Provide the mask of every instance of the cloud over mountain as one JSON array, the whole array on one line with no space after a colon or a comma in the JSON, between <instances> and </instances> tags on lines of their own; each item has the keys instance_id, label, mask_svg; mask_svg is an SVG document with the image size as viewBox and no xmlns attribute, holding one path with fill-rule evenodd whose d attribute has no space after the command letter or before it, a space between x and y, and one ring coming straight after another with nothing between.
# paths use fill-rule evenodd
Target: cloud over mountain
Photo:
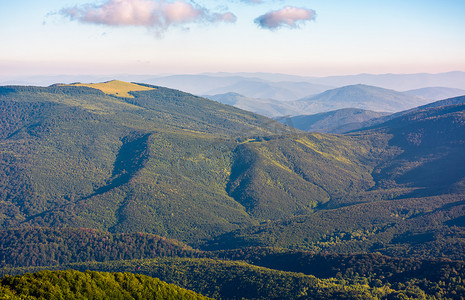
<instances>
[{"instance_id":1,"label":"cloud over mountain","mask_svg":"<svg viewBox=\"0 0 465 300\"><path fill-rule=\"evenodd\" d=\"M212 13L206 8L194 3L190 3L184 0L171 1L161 0L108 0L101 4L87 4L63 9L59 12L65 16L83 23L99 24L113 26L143 26L154 30L159 33L166 31L169 27L179 25L184 25L189 23L202 22L212 23L217 22L236 22L236 17L232 12L220 13Z\"/></svg>"},{"instance_id":2,"label":"cloud over mountain","mask_svg":"<svg viewBox=\"0 0 465 300\"><path fill-rule=\"evenodd\" d=\"M271 11L255 19L255 23L260 27L264 29L268 29L273 30L283 27L298 28L299 24L309 21L315 20L316 16L316 12L312 9L300 8L290 6L286 6L280 10Z\"/></svg>"}]
</instances>

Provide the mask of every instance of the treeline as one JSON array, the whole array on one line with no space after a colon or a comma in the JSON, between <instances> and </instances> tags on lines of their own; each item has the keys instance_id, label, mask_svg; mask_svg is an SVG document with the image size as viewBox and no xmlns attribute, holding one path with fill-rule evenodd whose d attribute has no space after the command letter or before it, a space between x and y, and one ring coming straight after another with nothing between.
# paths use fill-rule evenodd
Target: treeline
<instances>
[{"instance_id":1,"label":"treeline","mask_svg":"<svg viewBox=\"0 0 465 300\"><path fill-rule=\"evenodd\" d=\"M274 247L312 251L316 252L343 253L360 253L379 252L388 256L420 259L431 258L447 258L457 260L464 260L465 246L465 229L461 223L463 212L463 196L459 194L416 198L378 201L343 207L337 209L317 210L313 214L264 223L223 234L196 247L206 250L220 250L253 247Z\"/></svg>"},{"instance_id":2,"label":"treeline","mask_svg":"<svg viewBox=\"0 0 465 300\"><path fill-rule=\"evenodd\" d=\"M1 274L18 274L46 268L90 270L113 272L135 272L158 278L215 298L236 295L247 298L253 297L272 298L277 297L292 298L303 293L304 288L315 283L316 277L329 286L331 291L324 292L331 294L348 283L357 291L367 292L363 286L401 291L405 289L420 291L428 295L454 298L456 294L465 296L465 263L460 261L429 259L394 258L379 254L334 254L271 248L252 247L234 250L214 251L198 251L180 242L163 238L155 235L138 233L128 234L113 234L92 229L52 228L26 228L0 231L0 250ZM23 268L31 266L47 266L43 268ZM321 286L311 291L318 294ZM368 293L375 293L374 289Z\"/></svg>"},{"instance_id":3,"label":"treeline","mask_svg":"<svg viewBox=\"0 0 465 300\"><path fill-rule=\"evenodd\" d=\"M440 290L432 294L421 289L418 281L412 280L403 284L394 285L379 283L372 284L368 279L360 276L350 280L341 277L337 278L321 279L301 273L280 271L256 266L242 262L229 261L198 258L161 258L157 259L124 261L102 262L93 262L65 265L59 269L75 269L83 272L87 270L103 272L129 272L147 275L216 299L373 299L455 299L461 295L459 288L447 294ZM36 272L44 267L1 270L13 273Z\"/></svg>"},{"instance_id":4,"label":"treeline","mask_svg":"<svg viewBox=\"0 0 465 300\"><path fill-rule=\"evenodd\" d=\"M208 298L194 292L186 290L174 285L163 282L158 279L142 275L127 273L109 273L90 271L82 272L71 270L65 271L41 271L34 274L28 274L13 277L8 275L0 279L0 298L5 299L208 299Z\"/></svg>"},{"instance_id":5,"label":"treeline","mask_svg":"<svg viewBox=\"0 0 465 300\"><path fill-rule=\"evenodd\" d=\"M241 260L254 265L284 271L301 273L327 279L334 278L352 283L363 282L373 287L388 286L397 290L410 286L420 289L429 295L454 298L459 295L465 298L465 262L446 259L422 259L394 258L377 253L357 254L340 254L318 253L303 251L295 251L283 249L253 247L243 249L211 252L219 259Z\"/></svg>"},{"instance_id":6,"label":"treeline","mask_svg":"<svg viewBox=\"0 0 465 300\"><path fill-rule=\"evenodd\" d=\"M149 258L169 256L190 257L199 257L201 253L180 242L149 234L136 233L120 234L113 234L92 229L56 228L24 228L26 229L0 230L0 267L52 266L70 263L90 261L105 261Z\"/></svg>"}]
</instances>

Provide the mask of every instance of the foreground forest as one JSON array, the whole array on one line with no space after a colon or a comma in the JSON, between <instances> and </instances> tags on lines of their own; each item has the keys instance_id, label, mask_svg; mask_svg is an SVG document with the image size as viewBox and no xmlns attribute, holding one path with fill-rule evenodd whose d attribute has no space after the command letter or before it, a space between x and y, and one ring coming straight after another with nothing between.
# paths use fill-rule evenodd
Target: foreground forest
<instances>
[{"instance_id":1,"label":"foreground forest","mask_svg":"<svg viewBox=\"0 0 465 300\"><path fill-rule=\"evenodd\" d=\"M170 285L157 279L146 276L129 273L116 273L94 272L89 271L83 272L69 270L65 271L43 271L16 277L8 276L3 277L0 281L0 296L4 299L114 299L210 299L188 290L182 289L174 285Z\"/></svg>"},{"instance_id":2,"label":"foreground forest","mask_svg":"<svg viewBox=\"0 0 465 300\"><path fill-rule=\"evenodd\" d=\"M113 81L95 85L55 85L48 87L0 86L0 261L2 274L16 275L43 270L68 270L106 272L129 272L151 276L213 298L290 298L332 299L343 297L357 299L456 298L465 297L464 271L465 224L465 96L402 113L353 133L341 135L305 133L270 119L179 91L148 85ZM2 293L19 293L18 284L33 277L4 277L0 285ZM59 273L42 273L33 278L47 282ZM98 275L107 279L124 275Z\"/></svg>"}]
</instances>

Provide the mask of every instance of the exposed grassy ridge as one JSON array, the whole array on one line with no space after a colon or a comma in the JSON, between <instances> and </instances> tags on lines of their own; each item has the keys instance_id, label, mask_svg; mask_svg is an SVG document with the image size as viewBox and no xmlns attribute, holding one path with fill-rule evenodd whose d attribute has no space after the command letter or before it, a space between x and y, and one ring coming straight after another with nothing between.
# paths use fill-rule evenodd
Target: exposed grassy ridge
<instances>
[{"instance_id":1,"label":"exposed grassy ridge","mask_svg":"<svg viewBox=\"0 0 465 300\"><path fill-rule=\"evenodd\" d=\"M130 83L116 80L113 80L108 82L102 83L84 84L80 83L76 84L72 84L72 86L80 86L92 88L97 89L107 94L115 96L120 97L134 98L135 97L128 92L142 91L153 90L154 88L139 85L134 83Z\"/></svg>"}]
</instances>

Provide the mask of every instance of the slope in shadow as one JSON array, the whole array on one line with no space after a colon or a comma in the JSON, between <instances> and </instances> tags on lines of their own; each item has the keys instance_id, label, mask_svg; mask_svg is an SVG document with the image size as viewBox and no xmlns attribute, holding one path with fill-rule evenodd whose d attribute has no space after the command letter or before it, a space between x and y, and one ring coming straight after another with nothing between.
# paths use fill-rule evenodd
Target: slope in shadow
<instances>
[{"instance_id":1,"label":"slope in shadow","mask_svg":"<svg viewBox=\"0 0 465 300\"><path fill-rule=\"evenodd\" d=\"M103 194L115 188L123 185L129 182L144 166L149 157L149 143L150 133L142 133L134 132L122 139L123 144L120 149L115 160L112 174L112 178L108 184L99 188L89 195L40 213L29 217L23 222L27 222L38 217L42 217L47 214L70 205L86 200L98 195Z\"/></svg>"},{"instance_id":2,"label":"slope in shadow","mask_svg":"<svg viewBox=\"0 0 465 300\"><path fill-rule=\"evenodd\" d=\"M234 155L235 157L227 187L227 191L229 196L242 205L249 211L253 208L256 203L252 197L246 192L253 183L253 177L254 175L253 168L259 159L258 155L251 149L240 144L234 151Z\"/></svg>"},{"instance_id":3,"label":"slope in shadow","mask_svg":"<svg viewBox=\"0 0 465 300\"><path fill-rule=\"evenodd\" d=\"M399 184L417 188L418 190L407 196L412 197L423 197L451 193L464 192L463 187L465 180L465 104L435 107L410 113L385 123L384 128L387 128L387 132L393 135L390 145L402 149L403 153L391 160L387 161L377 178L388 178Z\"/></svg>"},{"instance_id":4,"label":"slope in shadow","mask_svg":"<svg viewBox=\"0 0 465 300\"><path fill-rule=\"evenodd\" d=\"M149 157L149 148L148 144L151 133L141 134L143 133L133 133L122 139L123 144L118 153L114 165L112 175L112 179L109 184L98 189L91 195L86 197L85 199L107 192L112 189L127 183L143 168Z\"/></svg>"}]
</instances>

